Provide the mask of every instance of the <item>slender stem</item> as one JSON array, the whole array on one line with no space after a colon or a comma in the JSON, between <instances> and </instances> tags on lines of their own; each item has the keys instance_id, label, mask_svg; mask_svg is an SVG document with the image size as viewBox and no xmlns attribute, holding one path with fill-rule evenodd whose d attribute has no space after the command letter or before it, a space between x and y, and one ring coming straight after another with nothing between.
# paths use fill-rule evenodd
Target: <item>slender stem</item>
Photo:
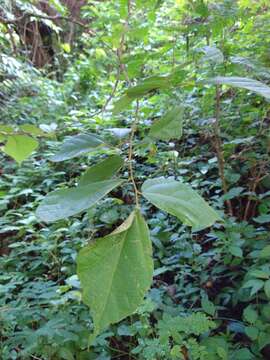
<instances>
[{"instance_id":1,"label":"slender stem","mask_svg":"<svg viewBox=\"0 0 270 360\"><path fill-rule=\"evenodd\" d=\"M225 162L222 142L220 134L220 124L219 126L220 118L220 88L218 84L216 87L216 102L215 117L215 121L213 126L215 138L215 147L217 155L218 161L219 176L220 176L222 184L222 189L224 194L228 193L228 188L225 176ZM233 210L232 205L230 200L227 200L226 202L229 212L230 215L233 216Z\"/></svg>"},{"instance_id":2,"label":"slender stem","mask_svg":"<svg viewBox=\"0 0 270 360\"><path fill-rule=\"evenodd\" d=\"M139 207L139 193L134 177L134 172L132 163L133 159L133 142L135 134L137 127L138 120L139 116L139 100L137 100L136 103L136 107L134 121L132 125L131 131L129 139L129 145L128 158L129 172L129 176L132 183L133 184L134 192L135 197L136 207Z\"/></svg>"}]
</instances>

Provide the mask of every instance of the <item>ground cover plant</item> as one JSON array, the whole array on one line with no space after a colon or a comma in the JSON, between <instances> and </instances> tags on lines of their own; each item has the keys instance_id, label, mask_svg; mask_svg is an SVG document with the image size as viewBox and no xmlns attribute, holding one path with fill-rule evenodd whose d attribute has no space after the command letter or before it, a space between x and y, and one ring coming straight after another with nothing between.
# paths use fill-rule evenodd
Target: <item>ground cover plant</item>
<instances>
[{"instance_id":1,"label":"ground cover plant","mask_svg":"<svg viewBox=\"0 0 270 360\"><path fill-rule=\"evenodd\" d=\"M1 213L0 246L0 353L2 359L75 359L140 359L145 360L266 359L270 357L270 257L269 228L270 221L269 126L270 73L268 41L270 10L267 1L156 0L82 1L20 1L0 2L0 41L2 52L0 56L0 136L1 146L0 209Z\"/></svg>"}]
</instances>

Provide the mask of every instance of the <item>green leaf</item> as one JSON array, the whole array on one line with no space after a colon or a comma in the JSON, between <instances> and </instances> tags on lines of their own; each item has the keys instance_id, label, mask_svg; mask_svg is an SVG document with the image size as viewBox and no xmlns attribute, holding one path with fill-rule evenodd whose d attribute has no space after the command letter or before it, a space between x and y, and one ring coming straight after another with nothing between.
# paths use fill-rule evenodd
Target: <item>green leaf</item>
<instances>
[{"instance_id":1,"label":"green leaf","mask_svg":"<svg viewBox=\"0 0 270 360\"><path fill-rule=\"evenodd\" d=\"M257 280L250 280L246 282L243 286L243 288L250 288L250 295L252 296L256 294L259 290L263 288L264 284L264 282L265 281L256 279Z\"/></svg>"},{"instance_id":2,"label":"green leaf","mask_svg":"<svg viewBox=\"0 0 270 360\"><path fill-rule=\"evenodd\" d=\"M244 320L251 324L254 324L256 321L258 317L258 313L252 308L253 307L249 305L249 306L245 308L243 314Z\"/></svg>"},{"instance_id":3,"label":"green leaf","mask_svg":"<svg viewBox=\"0 0 270 360\"><path fill-rule=\"evenodd\" d=\"M264 247L261 251L259 255L260 258L270 258L270 245L268 245Z\"/></svg>"},{"instance_id":4,"label":"green leaf","mask_svg":"<svg viewBox=\"0 0 270 360\"><path fill-rule=\"evenodd\" d=\"M241 257L239 258L243 257L243 253L242 249L238 246L235 246L233 245L228 248L230 249L228 249L231 254L236 257Z\"/></svg>"},{"instance_id":5,"label":"green leaf","mask_svg":"<svg viewBox=\"0 0 270 360\"><path fill-rule=\"evenodd\" d=\"M92 183L107 180L111 178L123 165L124 161L123 160L120 156L116 155L112 155L99 163L89 168L82 176L79 181L79 186L83 186Z\"/></svg>"},{"instance_id":6,"label":"green leaf","mask_svg":"<svg viewBox=\"0 0 270 360\"><path fill-rule=\"evenodd\" d=\"M60 150L50 160L54 162L58 162L73 158L78 156L84 154L97 150L98 147L105 145L102 139L95 135L91 134L81 134L69 138L61 145Z\"/></svg>"},{"instance_id":7,"label":"green leaf","mask_svg":"<svg viewBox=\"0 0 270 360\"><path fill-rule=\"evenodd\" d=\"M73 215L77 214L91 207L114 188L118 186L122 183L122 180L117 179L115 180L110 180L92 183L88 185L71 188L66 188L54 191L48 194L45 198L41 203L37 209L36 214L42 221L47 222L51 222L66 218Z\"/></svg>"},{"instance_id":8,"label":"green leaf","mask_svg":"<svg viewBox=\"0 0 270 360\"><path fill-rule=\"evenodd\" d=\"M169 77L163 76L154 76L146 79L144 81L137 85L128 89L126 92L127 96L131 98L138 98L143 96L147 94L151 91L161 89L165 89L171 87L171 83Z\"/></svg>"},{"instance_id":9,"label":"green leaf","mask_svg":"<svg viewBox=\"0 0 270 360\"><path fill-rule=\"evenodd\" d=\"M151 126L149 134L150 136L160 140L169 140L173 138L177 138L177 139L181 138L182 134L183 111L183 107L177 106L171 110L166 113L162 118L157 121Z\"/></svg>"},{"instance_id":10,"label":"green leaf","mask_svg":"<svg viewBox=\"0 0 270 360\"><path fill-rule=\"evenodd\" d=\"M6 140L7 135L6 134L10 134L14 133L14 129L10 126L6 125L1 125L0 123L0 133L2 132L2 134L0 134L0 139L1 142ZM3 134L4 132L5 134Z\"/></svg>"},{"instance_id":11,"label":"green leaf","mask_svg":"<svg viewBox=\"0 0 270 360\"><path fill-rule=\"evenodd\" d=\"M3 150L6 154L10 156L18 162L19 164L31 155L32 152L37 148L39 144L38 141L29 136L25 135L11 135L13 136L8 136L8 138Z\"/></svg>"},{"instance_id":12,"label":"green leaf","mask_svg":"<svg viewBox=\"0 0 270 360\"><path fill-rule=\"evenodd\" d=\"M25 125L21 125L20 128L21 130L30 134L31 135L37 136L41 136L44 135L44 132L39 128L34 125L30 124L23 124Z\"/></svg>"},{"instance_id":13,"label":"green leaf","mask_svg":"<svg viewBox=\"0 0 270 360\"><path fill-rule=\"evenodd\" d=\"M89 306L94 322L94 333L92 339L109 325L117 322L136 311L143 299L152 282L153 270L152 248L147 226L139 210L135 210L123 224L108 236L99 239L82 249L77 258L78 270L78 274L83 290L83 301Z\"/></svg>"},{"instance_id":14,"label":"green leaf","mask_svg":"<svg viewBox=\"0 0 270 360\"><path fill-rule=\"evenodd\" d=\"M266 98L266 99L270 99L270 87L269 87L265 84L259 81L253 79L240 77L223 77L219 76L221 77L216 77L210 80L209 82L214 84L227 85L234 87L236 87L246 89L256 93Z\"/></svg>"},{"instance_id":15,"label":"green leaf","mask_svg":"<svg viewBox=\"0 0 270 360\"><path fill-rule=\"evenodd\" d=\"M249 327L245 327L245 332L248 337L253 340L256 340L258 337L259 333L259 329L257 327L253 326L247 326Z\"/></svg>"},{"instance_id":16,"label":"green leaf","mask_svg":"<svg viewBox=\"0 0 270 360\"><path fill-rule=\"evenodd\" d=\"M142 189L143 196L152 203L159 208L179 218L183 223L192 227L194 231L201 230L214 224L217 220L221 220L217 213L206 203L202 197L189 186L180 182L170 178L169 179L159 178L148 180L143 184Z\"/></svg>"},{"instance_id":17,"label":"green leaf","mask_svg":"<svg viewBox=\"0 0 270 360\"><path fill-rule=\"evenodd\" d=\"M265 281L264 286L264 291L267 297L270 299L270 280L266 280L268 281Z\"/></svg>"},{"instance_id":18,"label":"green leaf","mask_svg":"<svg viewBox=\"0 0 270 360\"><path fill-rule=\"evenodd\" d=\"M133 102L134 98L132 98L126 95L125 95L122 97L114 103L114 106L112 112L114 114L116 114L127 109L132 102Z\"/></svg>"},{"instance_id":19,"label":"green leaf","mask_svg":"<svg viewBox=\"0 0 270 360\"><path fill-rule=\"evenodd\" d=\"M213 302L209 301L207 294L206 296L205 294L202 298L201 304L203 311L212 316L214 316L216 311L215 304L214 306Z\"/></svg>"}]
</instances>

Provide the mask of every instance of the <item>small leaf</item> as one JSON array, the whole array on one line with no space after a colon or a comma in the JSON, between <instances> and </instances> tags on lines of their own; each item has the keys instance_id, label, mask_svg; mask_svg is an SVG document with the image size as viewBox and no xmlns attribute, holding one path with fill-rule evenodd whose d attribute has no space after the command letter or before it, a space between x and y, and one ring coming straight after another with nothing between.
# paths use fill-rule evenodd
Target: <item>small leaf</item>
<instances>
[{"instance_id":1,"label":"small leaf","mask_svg":"<svg viewBox=\"0 0 270 360\"><path fill-rule=\"evenodd\" d=\"M82 249L77 258L78 274L83 290L83 300L89 307L94 320L94 332L92 339L108 326L119 321L135 312L142 301L146 292L151 285L153 273L153 264L151 243L147 226L142 216L136 209L123 224L108 236L99 239Z\"/></svg>"},{"instance_id":2,"label":"small leaf","mask_svg":"<svg viewBox=\"0 0 270 360\"><path fill-rule=\"evenodd\" d=\"M77 214L91 207L114 188L118 186L122 183L122 180L106 180L108 181L103 181L89 184L89 185L75 187L73 188L66 188L54 191L48 194L45 198L41 203L37 209L36 214L38 218L45 222L51 222L66 218L73 215Z\"/></svg>"},{"instance_id":3,"label":"small leaf","mask_svg":"<svg viewBox=\"0 0 270 360\"><path fill-rule=\"evenodd\" d=\"M245 322L246 321L251 324L254 324L256 321L258 317L258 313L249 305L249 306L245 308L243 314Z\"/></svg>"},{"instance_id":4,"label":"small leaf","mask_svg":"<svg viewBox=\"0 0 270 360\"><path fill-rule=\"evenodd\" d=\"M201 230L214 224L217 220L221 220L217 213L208 205L202 197L189 186L180 182L170 178L169 179L159 178L148 180L143 184L142 189L143 196L149 201L159 208L177 217L185 224L193 227L193 231Z\"/></svg>"},{"instance_id":5,"label":"small leaf","mask_svg":"<svg viewBox=\"0 0 270 360\"><path fill-rule=\"evenodd\" d=\"M149 136L161 140L179 139L182 135L183 110L183 108L179 106L177 106L168 112L160 119L153 124L150 129Z\"/></svg>"},{"instance_id":6,"label":"small leaf","mask_svg":"<svg viewBox=\"0 0 270 360\"><path fill-rule=\"evenodd\" d=\"M253 326L247 326L249 327L245 327L245 332L248 337L252 340L256 340L258 337L259 333L259 329L257 327Z\"/></svg>"},{"instance_id":7,"label":"small leaf","mask_svg":"<svg viewBox=\"0 0 270 360\"><path fill-rule=\"evenodd\" d=\"M14 129L11 126L5 125L0 124L0 133L2 132L2 134L0 134L0 139L1 142L5 141L7 136L6 134L10 134L14 133Z\"/></svg>"},{"instance_id":8,"label":"small leaf","mask_svg":"<svg viewBox=\"0 0 270 360\"><path fill-rule=\"evenodd\" d=\"M265 281L256 279L257 280L250 280L246 282L243 286L243 288L251 288L250 293L251 296L255 295L259 290L263 288L264 284L264 282Z\"/></svg>"},{"instance_id":9,"label":"small leaf","mask_svg":"<svg viewBox=\"0 0 270 360\"><path fill-rule=\"evenodd\" d=\"M82 176L79 181L79 186L83 186L92 183L107 180L111 178L123 165L124 161L123 160L120 156L116 155L113 155L95 165L91 166Z\"/></svg>"},{"instance_id":10,"label":"small leaf","mask_svg":"<svg viewBox=\"0 0 270 360\"><path fill-rule=\"evenodd\" d=\"M230 246L229 249L229 251L233 256L242 258L243 257L243 253L242 249L238 246Z\"/></svg>"},{"instance_id":11,"label":"small leaf","mask_svg":"<svg viewBox=\"0 0 270 360\"><path fill-rule=\"evenodd\" d=\"M265 281L264 286L264 291L267 297L270 299L270 280L266 280L268 281Z\"/></svg>"},{"instance_id":12,"label":"small leaf","mask_svg":"<svg viewBox=\"0 0 270 360\"><path fill-rule=\"evenodd\" d=\"M78 156L84 154L94 151L100 146L105 145L102 139L95 135L91 134L81 134L69 138L65 140L57 154L50 159L54 162L58 162L73 158Z\"/></svg>"},{"instance_id":13,"label":"small leaf","mask_svg":"<svg viewBox=\"0 0 270 360\"><path fill-rule=\"evenodd\" d=\"M259 255L260 258L270 258L270 245L268 245L264 247L261 251Z\"/></svg>"},{"instance_id":14,"label":"small leaf","mask_svg":"<svg viewBox=\"0 0 270 360\"><path fill-rule=\"evenodd\" d=\"M114 103L114 106L112 112L114 114L116 114L127 109L132 102L133 102L134 98L129 97L126 95L125 95L122 97Z\"/></svg>"},{"instance_id":15,"label":"small leaf","mask_svg":"<svg viewBox=\"0 0 270 360\"><path fill-rule=\"evenodd\" d=\"M210 301L209 300L207 295L203 296L202 299L201 304L203 311L212 316L214 316L216 311L215 305Z\"/></svg>"},{"instance_id":16,"label":"small leaf","mask_svg":"<svg viewBox=\"0 0 270 360\"><path fill-rule=\"evenodd\" d=\"M19 164L31 155L33 151L37 148L39 144L38 141L29 136L25 135L11 135L13 136L8 136L8 138L3 150L6 154L10 156L18 162Z\"/></svg>"},{"instance_id":17,"label":"small leaf","mask_svg":"<svg viewBox=\"0 0 270 360\"><path fill-rule=\"evenodd\" d=\"M250 274L250 276L263 279L269 279L270 275L269 271L265 272L267 271L258 270L260 269L254 269L256 270L252 270L249 274Z\"/></svg>"},{"instance_id":18,"label":"small leaf","mask_svg":"<svg viewBox=\"0 0 270 360\"><path fill-rule=\"evenodd\" d=\"M34 125L30 124L23 124L25 125L21 125L20 128L21 130L30 134L31 135L37 136L41 136L44 135L44 132L39 128Z\"/></svg>"},{"instance_id":19,"label":"small leaf","mask_svg":"<svg viewBox=\"0 0 270 360\"><path fill-rule=\"evenodd\" d=\"M266 99L270 99L270 87L269 87L265 84L259 81L253 79L240 77L223 77L219 76L221 77L216 77L210 80L209 82L214 84L227 85L240 88L246 89L256 93L266 98Z\"/></svg>"},{"instance_id":20,"label":"small leaf","mask_svg":"<svg viewBox=\"0 0 270 360\"><path fill-rule=\"evenodd\" d=\"M145 95L151 91L161 89L165 89L171 87L172 83L171 85L170 79L166 76L154 76L146 79L139 84L133 87L129 88L126 92L127 96L131 98L137 98L141 97Z\"/></svg>"}]
</instances>

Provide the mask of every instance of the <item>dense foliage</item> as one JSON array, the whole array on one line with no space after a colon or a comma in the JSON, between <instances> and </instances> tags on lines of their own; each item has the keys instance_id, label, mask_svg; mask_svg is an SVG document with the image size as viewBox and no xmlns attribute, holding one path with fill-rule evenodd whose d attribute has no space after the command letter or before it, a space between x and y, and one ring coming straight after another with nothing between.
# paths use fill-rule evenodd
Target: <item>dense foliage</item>
<instances>
[{"instance_id":1,"label":"dense foliage","mask_svg":"<svg viewBox=\"0 0 270 360\"><path fill-rule=\"evenodd\" d=\"M269 235L270 213L269 136L270 62L269 43L270 5L265 0L150 0L84 1L79 13L73 14L71 2L54 0L46 2L54 12L41 8L38 1L1 1L0 6L0 139L1 143L0 196L1 225L0 232L0 359L85 360L93 359L190 360L246 360L270 358L270 250Z\"/></svg>"}]
</instances>

